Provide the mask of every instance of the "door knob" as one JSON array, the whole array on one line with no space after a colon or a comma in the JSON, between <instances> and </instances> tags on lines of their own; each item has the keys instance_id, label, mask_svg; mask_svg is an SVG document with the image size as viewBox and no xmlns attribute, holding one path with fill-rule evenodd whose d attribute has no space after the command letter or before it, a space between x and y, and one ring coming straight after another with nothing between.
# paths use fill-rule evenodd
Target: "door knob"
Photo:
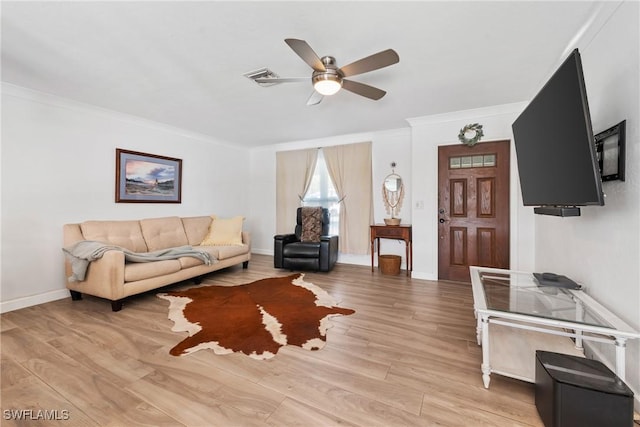
<instances>
[{"instance_id":1,"label":"door knob","mask_svg":"<svg viewBox=\"0 0 640 427\"><path fill-rule=\"evenodd\" d=\"M441 224L445 222L445 219L441 218L439 219L439 223L441 223Z\"/></svg>"}]
</instances>

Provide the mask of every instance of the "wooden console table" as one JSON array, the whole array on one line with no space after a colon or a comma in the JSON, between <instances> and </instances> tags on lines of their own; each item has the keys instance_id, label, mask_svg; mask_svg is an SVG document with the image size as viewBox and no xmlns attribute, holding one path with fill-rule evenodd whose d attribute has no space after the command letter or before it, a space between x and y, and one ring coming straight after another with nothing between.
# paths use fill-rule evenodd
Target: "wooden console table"
<instances>
[{"instance_id":1,"label":"wooden console table","mask_svg":"<svg viewBox=\"0 0 640 427\"><path fill-rule=\"evenodd\" d=\"M375 244L377 241L378 253L379 258L380 238L403 240L406 246L406 273L409 277L412 270L412 226L409 224L403 224L396 226L388 226L384 224L375 224L370 226L371 238L371 265L372 273L374 270L374 260Z\"/></svg>"}]
</instances>

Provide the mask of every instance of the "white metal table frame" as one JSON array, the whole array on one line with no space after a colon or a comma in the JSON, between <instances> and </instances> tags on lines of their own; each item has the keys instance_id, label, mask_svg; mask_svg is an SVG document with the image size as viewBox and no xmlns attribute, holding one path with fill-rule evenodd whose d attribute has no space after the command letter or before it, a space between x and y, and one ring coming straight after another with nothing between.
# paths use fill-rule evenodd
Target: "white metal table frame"
<instances>
[{"instance_id":1,"label":"white metal table frame","mask_svg":"<svg viewBox=\"0 0 640 427\"><path fill-rule=\"evenodd\" d=\"M626 340L636 338L640 338L640 334L611 312L588 295L582 290L568 290L576 304L576 322L537 316L533 314L524 314L492 309L488 308L482 280L481 274L492 273L500 275L533 275L531 273L518 271L483 267L470 266L470 271L474 301L474 308L477 321L477 343L482 346L482 355L483 359L481 367L484 386L489 387L491 370L489 346L489 327L490 323L516 328L575 338L575 344L576 348L582 349L582 341L585 340L615 344L616 356L615 373L621 380L625 381L625 366ZM610 325L610 327L592 325L581 322L584 311L585 306L603 321ZM585 332L599 335L600 336L583 335ZM561 331L557 329L573 330L574 332ZM505 276L498 276L496 278L505 279Z\"/></svg>"}]
</instances>

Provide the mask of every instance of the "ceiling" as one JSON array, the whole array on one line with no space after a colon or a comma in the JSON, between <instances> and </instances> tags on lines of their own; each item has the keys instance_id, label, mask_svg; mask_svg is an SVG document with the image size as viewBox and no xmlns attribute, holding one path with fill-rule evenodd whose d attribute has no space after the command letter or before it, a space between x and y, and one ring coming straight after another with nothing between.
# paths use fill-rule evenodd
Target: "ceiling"
<instances>
[{"instance_id":1,"label":"ceiling","mask_svg":"<svg viewBox=\"0 0 640 427\"><path fill-rule=\"evenodd\" d=\"M266 1L56 2L2 2L2 81L173 126L246 147L406 127L406 119L530 99L563 59L574 37L598 10L597 2L416 1L338 2L315 1L275 2ZM343 90L315 106L305 106L312 89L311 82L259 86L242 74L266 66L282 77L311 76L311 69L284 43L285 38L305 39L319 56L333 55L340 66L385 49L393 48L400 56L399 64L350 78L388 91L380 101L373 101Z\"/></svg>"}]
</instances>

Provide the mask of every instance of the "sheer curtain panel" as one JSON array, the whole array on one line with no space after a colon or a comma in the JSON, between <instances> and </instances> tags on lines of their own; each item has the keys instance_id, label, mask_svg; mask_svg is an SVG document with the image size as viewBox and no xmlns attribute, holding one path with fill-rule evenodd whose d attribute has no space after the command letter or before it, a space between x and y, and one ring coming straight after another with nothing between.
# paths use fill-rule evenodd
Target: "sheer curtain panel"
<instances>
[{"instance_id":1,"label":"sheer curtain panel","mask_svg":"<svg viewBox=\"0 0 640 427\"><path fill-rule=\"evenodd\" d=\"M292 232L296 223L296 210L301 204L301 198L304 197L313 176L318 154L318 148L312 148L312 149L276 152L276 233L280 234Z\"/></svg>"},{"instance_id":2,"label":"sheer curtain panel","mask_svg":"<svg viewBox=\"0 0 640 427\"><path fill-rule=\"evenodd\" d=\"M373 220L372 197L372 165L371 142L343 145L323 148L324 156L328 171L340 199L343 199L340 209L339 233L340 239L340 252L352 254L367 254L370 249L370 235L369 227Z\"/></svg>"}]
</instances>

